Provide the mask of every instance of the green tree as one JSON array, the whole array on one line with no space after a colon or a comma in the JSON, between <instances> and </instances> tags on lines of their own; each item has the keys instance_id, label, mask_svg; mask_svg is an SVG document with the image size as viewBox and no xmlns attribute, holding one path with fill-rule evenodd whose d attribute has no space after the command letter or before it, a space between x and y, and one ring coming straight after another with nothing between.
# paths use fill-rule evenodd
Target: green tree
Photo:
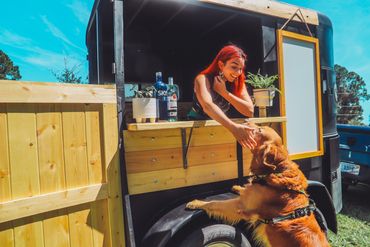
<instances>
[{"instance_id":1,"label":"green tree","mask_svg":"<svg viewBox=\"0 0 370 247\"><path fill-rule=\"evenodd\" d=\"M81 76L79 76L79 69L80 65L75 65L71 67L69 66L67 58L64 58L64 68L60 71L54 72L56 71L52 71L52 73L59 82L68 83L72 83L79 84L84 83Z\"/></svg>"},{"instance_id":2,"label":"green tree","mask_svg":"<svg viewBox=\"0 0 370 247\"><path fill-rule=\"evenodd\" d=\"M348 69L339 65L335 65L336 78L337 94L337 122L342 124L363 125L363 110L360 101L369 100L370 96L367 91L365 82L361 76L354 72L346 70Z\"/></svg>"},{"instance_id":3,"label":"green tree","mask_svg":"<svg viewBox=\"0 0 370 247\"><path fill-rule=\"evenodd\" d=\"M0 80L17 80L21 79L21 76L19 71L19 67L14 65L12 61L8 56L8 55L1 50L0 51Z\"/></svg>"}]
</instances>

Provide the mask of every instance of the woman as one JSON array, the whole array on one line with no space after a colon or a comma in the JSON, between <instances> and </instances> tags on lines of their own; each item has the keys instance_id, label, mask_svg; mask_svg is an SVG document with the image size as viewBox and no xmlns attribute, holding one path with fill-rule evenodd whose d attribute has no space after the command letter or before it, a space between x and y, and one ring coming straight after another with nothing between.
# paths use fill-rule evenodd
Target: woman
<instances>
[{"instance_id":1,"label":"woman","mask_svg":"<svg viewBox=\"0 0 370 247\"><path fill-rule=\"evenodd\" d=\"M218 122L228 129L242 146L252 149L257 144L253 138L253 128L242 124L234 123L226 114L230 108L230 103L234 108L247 117L253 117L254 107L245 85L245 76L244 71L246 59L246 54L238 47L234 45L228 45L221 49L211 64L195 78L194 85L194 101L192 109L188 114L189 119L197 120L211 118Z\"/></svg>"}]
</instances>

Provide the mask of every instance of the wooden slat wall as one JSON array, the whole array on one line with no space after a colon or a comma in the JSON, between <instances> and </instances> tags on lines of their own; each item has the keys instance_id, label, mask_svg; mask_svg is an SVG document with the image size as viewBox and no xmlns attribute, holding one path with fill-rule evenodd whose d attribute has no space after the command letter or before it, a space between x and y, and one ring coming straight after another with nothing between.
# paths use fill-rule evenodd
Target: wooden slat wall
<instances>
[{"instance_id":1,"label":"wooden slat wall","mask_svg":"<svg viewBox=\"0 0 370 247\"><path fill-rule=\"evenodd\" d=\"M130 194L139 194L149 192L176 188L237 178L237 168L236 143L234 138L231 133L221 126L211 127L194 128L191 139L188 151L188 169L183 168L182 148L181 129L172 129L145 131L124 131L125 156L128 184ZM189 138L190 129L187 129L187 141Z\"/></svg>"},{"instance_id":2,"label":"wooden slat wall","mask_svg":"<svg viewBox=\"0 0 370 247\"><path fill-rule=\"evenodd\" d=\"M118 133L116 104L108 104L103 102L94 104L74 103L51 103L47 104L37 103L0 103L0 245L8 247L26 246L30 247L69 246L125 246L118 149ZM39 195L41 204L46 201L50 204L50 212L37 203ZM27 201L32 206L15 209L10 205L26 205ZM14 219L15 212L19 212L19 217ZM4 214L12 209L11 214ZM54 201L47 201L52 197ZM2 214L1 207L5 208Z\"/></svg>"}]
</instances>

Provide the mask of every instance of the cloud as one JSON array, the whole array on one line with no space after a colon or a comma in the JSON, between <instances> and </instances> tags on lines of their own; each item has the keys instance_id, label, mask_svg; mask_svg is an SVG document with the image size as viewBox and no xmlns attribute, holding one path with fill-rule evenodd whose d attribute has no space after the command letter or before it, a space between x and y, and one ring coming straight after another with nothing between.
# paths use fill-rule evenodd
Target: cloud
<instances>
[{"instance_id":1,"label":"cloud","mask_svg":"<svg viewBox=\"0 0 370 247\"><path fill-rule=\"evenodd\" d=\"M46 16L40 16L41 19L47 27L48 29L52 34L52 35L61 40L65 43L85 53L86 51L82 48L72 43L61 30L52 23L50 22Z\"/></svg>"},{"instance_id":2,"label":"cloud","mask_svg":"<svg viewBox=\"0 0 370 247\"><path fill-rule=\"evenodd\" d=\"M32 40L14 33L9 31L9 30L4 29L0 29L0 33L2 33L2 35L0 37L0 44L16 47L30 44L32 41Z\"/></svg>"},{"instance_id":3,"label":"cloud","mask_svg":"<svg viewBox=\"0 0 370 247\"><path fill-rule=\"evenodd\" d=\"M66 6L71 9L73 13L80 22L84 24L87 24L89 19L90 13L86 3L76 0Z\"/></svg>"}]
</instances>

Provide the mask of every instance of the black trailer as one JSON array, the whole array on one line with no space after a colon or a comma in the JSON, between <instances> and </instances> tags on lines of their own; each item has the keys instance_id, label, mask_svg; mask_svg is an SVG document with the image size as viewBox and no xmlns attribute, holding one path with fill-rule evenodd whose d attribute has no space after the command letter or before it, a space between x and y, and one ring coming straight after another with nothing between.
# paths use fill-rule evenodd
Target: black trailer
<instances>
[{"instance_id":1,"label":"black trailer","mask_svg":"<svg viewBox=\"0 0 370 247\"><path fill-rule=\"evenodd\" d=\"M120 131L127 133L130 123L127 117L131 110L127 89L132 86L142 86L154 83L154 72L159 71L174 77L180 88L181 94L181 103L191 102L193 95L193 79L223 45L231 42L242 47L248 55L247 71L255 72L261 69L262 73L275 74L279 73L279 53L277 49L277 30L281 29L304 36L311 36L318 39L320 48L319 65L321 99L319 107L323 117L318 128L322 130L322 154L303 156L295 160L300 166L307 178L311 180L309 191L326 218L329 229L336 232L337 228L335 214L342 208L338 150L339 146L339 138L336 128L336 104L334 96L335 80L333 54L333 31L331 21L323 14L274 1L202 0L96 0L90 18L86 34L89 65L89 81L96 84L113 83L117 84ZM167 246L181 240L183 236L206 224L216 224L202 213L184 211L184 203L196 197L226 198L230 196L228 192L232 185L241 181L246 174L243 171L243 151L235 143L237 175L231 179L192 184L188 186L177 186L132 193L130 188L131 184L128 157L121 155L126 234L126 246ZM268 111L270 116L282 116L280 99L276 97L274 106ZM126 154L124 139L122 138L120 144L122 154ZM237 230L248 236L243 227L236 226ZM179 138L185 132L185 142L182 148L186 145L186 132L179 130Z\"/></svg>"}]
</instances>

